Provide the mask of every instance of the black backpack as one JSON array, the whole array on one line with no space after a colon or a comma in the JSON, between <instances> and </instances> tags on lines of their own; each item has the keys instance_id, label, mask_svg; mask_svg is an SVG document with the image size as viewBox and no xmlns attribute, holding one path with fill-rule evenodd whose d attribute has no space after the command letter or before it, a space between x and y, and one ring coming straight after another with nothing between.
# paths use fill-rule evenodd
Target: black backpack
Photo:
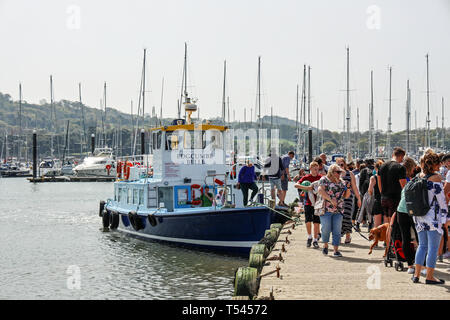
<instances>
[{"instance_id":1,"label":"black backpack","mask_svg":"<svg viewBox=\"0 0 450 320\"><path fill-rule=\"evenodd\" d=\"M359 189L361 195L363 196L367 191L369 187L370 181L371 176L372 178L373 173L373 169L374 168L369 167L365 168L360 172Z\"/></svg>"},{"instance_id":2,"label":"black backpack","mask_svg":"<svg viewBox=\"0 0 450 320\"><path fill-rule=\"evenodd\" d=\"M425 216L428 212L431 206L429 203L428 190L427 186L428 180L433 174L426 176L422 178L418 175L409 181L405 186L404 191L406 206L409 215L414 216ZM434 196L433 203L435 199Z\"/></svg>"}]
</instances>

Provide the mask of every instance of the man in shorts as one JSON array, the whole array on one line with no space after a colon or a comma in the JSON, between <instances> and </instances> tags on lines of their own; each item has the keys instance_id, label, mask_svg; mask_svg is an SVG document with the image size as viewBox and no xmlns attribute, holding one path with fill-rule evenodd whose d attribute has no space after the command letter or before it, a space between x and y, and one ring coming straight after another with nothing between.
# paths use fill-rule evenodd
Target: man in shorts
<instances>
[{"instance_id":1,"label":"man in shorts","mask_svg":"<svg viewBox=\"0 0 450 320\"><path fill-rule=\"evenodd\" d=\"M406 153L404 149L397 147L393 150L392 160L386 162L380 167L378 177L378 183L381 188L381 204L383 211L385 222L390 222L390 219L396 210L401 198L401 192L406 183L406 170L402 163Z\"/></svg>"},{"instance_id":2,"label":"man in shorts","mask_svg":"<svg viewBox=\"0 0 450 320\"><path fill-rule=\"evenodd\" d=\"M282 162L283 166L281 178L281 192L280 205L287 206L285 202L286 195L288 190L288 182L292 180L290 174L289 169L290 161L294 158L295 154L295 152L293 151L289 151L289 153L281 157Z\"/></svg>"},{"instance_id":3,"label":"man in shorts","mask_svg":"<svg viewBox=\"0 0 450 320\"><path fill-rule=\"evenodd\" d=\"M282 160L280 156L278 156L276 152L272 151L268 158L266 159L263 172L263 179L269 178L268 179L270 183L271 192L271 196L272 200L276 201L276 195L280 199L279 206L281 203L282 196L281 192L282 190L281 183L281 176L283 168Z\"/></svg>"},{"instance_id":4,"label":"man in shorts","mask_svg":"<svg viewBox=\"0 0 450 320\"><path fill-rule=\"evenodd\" d=\"M322 177L319 173L319 164L316 162L311 162L310 167L310 174L303 177L295 184L295 188L301 189L307 194L306 198L305 209L305 215L306 227L308 236L307 243L307 247L311 247L311 242L315 249L319 248L318 242L319 238L320 222L320 217L314 214L314 206L308 196L312 193L307 192L312 190L312 186L303 186L301 182L308 181L312 183L319 180ZM314 226L314 238L312 237L311 232L311 224L315 225Z\"/></svg>"}]
</instances>

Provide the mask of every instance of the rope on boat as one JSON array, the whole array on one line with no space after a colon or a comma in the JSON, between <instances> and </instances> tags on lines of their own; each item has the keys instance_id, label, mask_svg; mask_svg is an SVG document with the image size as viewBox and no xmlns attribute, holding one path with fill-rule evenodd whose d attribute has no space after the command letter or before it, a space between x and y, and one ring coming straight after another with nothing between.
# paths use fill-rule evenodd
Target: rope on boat
<instances>
[{"instance_id":1,"label":"rope on boat","mask_svg":"<svg viewBox=\"0 0 450 320\"><path fill-rule=\"evenodd\" d=\"M285 214L280 211L274 209L269 206L257 202L253 202L252 205L265 207L266 208L289 219L290 220L294 221L297 224L295 225L300 225L301 223L300 218L291 216Z\"/></svg>"}]
</instances>

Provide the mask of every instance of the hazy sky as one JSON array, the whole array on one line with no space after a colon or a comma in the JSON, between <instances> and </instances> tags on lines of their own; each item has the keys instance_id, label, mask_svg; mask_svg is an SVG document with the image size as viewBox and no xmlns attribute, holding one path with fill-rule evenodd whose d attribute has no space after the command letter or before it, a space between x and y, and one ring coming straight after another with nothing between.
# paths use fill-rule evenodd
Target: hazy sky
<instances>
[{"instance_id":1,"label":"hazy sky","mask_svg":"<svg viewBox=\"0 0 450 320\"><path fill-rule=\"evenodd\" d=\"M98 108L105 80L108 86L107 101L109 106L129 113L131 99L137 104L143 53L143 47L148 49L148 79L146 113L155 105L159 111L162 77L165 81L163 116L175 117L180 91L184 50L184 41L188 43L188 75L191 95L197 98L202 118L221 115L223 61L227 60L227 87L231 109L236 111L236 119L244 120L244 108L255 110L258 55L262 60L262 113L269 114L272 106L275 114L295 119L296 86L301 84L304 63L312 66L311 89L314 125L316 121L316 107L324 113L324 128L342 131L346 81L346 46L350 46L350 77L352 116L352 126L356 131L356 109L360 107L360 128L367 131L370 81L370 70L374 70L376 118L380 129L387 129L388 91L388 65L393 66L392 102L394 131L405 129L406 80L410 79L412 91L412 108L418 112L418 126L424 126L426 113L426 52L430 54L431 128L436 127L436 114L441 125L441 97L446 98L446 127L450 121L450 0L387 0L383 1L349 0L225 0L104 1L60 0L46 1L0 0L0 91L11 94L14 100L18 100L18 84L22 81L24 100L37 103L42 99L49 99L49 75L53 74L55 99L78 100L78 81L83 83L83 103Z\"/></svg>"}]
</instances>

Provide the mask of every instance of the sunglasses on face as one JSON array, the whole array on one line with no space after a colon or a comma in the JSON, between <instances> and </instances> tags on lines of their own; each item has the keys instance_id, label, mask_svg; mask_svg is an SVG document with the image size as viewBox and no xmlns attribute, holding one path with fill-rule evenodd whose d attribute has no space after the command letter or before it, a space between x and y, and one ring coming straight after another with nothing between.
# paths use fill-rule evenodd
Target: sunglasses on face
<instances>
[{"instance_id":1,"label":"sunglasses on face","mask_svg":"<svg viewBox=\"0 0 450 320\"><path fill-rule=\"evenodd\" d=\"M341 173L343 172L341 171L334 171L334 173L342 174Z\"/></svg>"},{"instance_id":2,"label":"sunglasses on face","mask_svg":"<svg viewBox=\"0 0 450 320\"><path fill-rule=\"evenodd\" d=\"M344 167L344 163L341 163L337 165L341 166L339 167Z\"/></svg>"}]
</instances>

